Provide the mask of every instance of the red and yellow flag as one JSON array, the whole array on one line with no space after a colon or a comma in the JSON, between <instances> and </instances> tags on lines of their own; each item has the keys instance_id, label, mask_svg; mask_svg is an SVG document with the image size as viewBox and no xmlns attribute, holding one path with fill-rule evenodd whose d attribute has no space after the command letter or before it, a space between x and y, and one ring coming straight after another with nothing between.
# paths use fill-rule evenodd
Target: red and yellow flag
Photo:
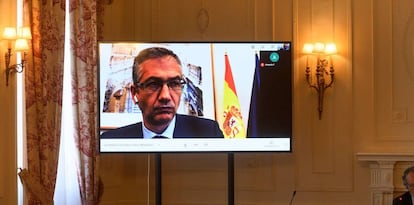
<instances>
[{"instance_id":1,"label":"red and yellow flag","mask_svg":"<svg viewBox=\"0 0 414 205\"><path fill-rule=\"evenodd\" d=\"M230 64L227 53L225 55L225 76L223 106L223 113L222 128L225 138L246 138L246 132L241 112L240 105L237 94L234 82Z\"/></svg>"}]
</instances>

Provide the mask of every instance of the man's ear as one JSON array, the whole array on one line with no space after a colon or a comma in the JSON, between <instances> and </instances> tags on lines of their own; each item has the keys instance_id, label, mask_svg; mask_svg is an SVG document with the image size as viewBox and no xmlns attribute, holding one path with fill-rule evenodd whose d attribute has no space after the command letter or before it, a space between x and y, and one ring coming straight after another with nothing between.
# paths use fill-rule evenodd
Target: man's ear
<instances>
[{"instance_id":1,"label":"man's ear","mask_svg":"<svg viewBox=\"0 0 414 205\"><path fill-rule=\"evenodd\" d=\"M138 90L133 84L130 88L132 99L135 104L138 104L138 97L137 99Z\"/></svg>"}]
</instances>

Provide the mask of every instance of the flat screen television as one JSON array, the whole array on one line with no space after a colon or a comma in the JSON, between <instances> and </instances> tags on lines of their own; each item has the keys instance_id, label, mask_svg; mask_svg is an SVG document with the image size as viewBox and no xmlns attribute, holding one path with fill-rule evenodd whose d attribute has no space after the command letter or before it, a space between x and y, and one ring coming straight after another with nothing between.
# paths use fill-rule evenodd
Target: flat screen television
<instances>
[{"instance_id":1,"label":"flat screen television","mask_svg":"<svg viewBox=\"0 0 414 205\"><path fill-rule=\"evenodd\" d=\"M289 41L282 42L164 42L160 43L148 42L98 42L98 107L99 135L109 130L115 129L142 121L141 110L135 103L131 96L132 74L132 66L135 58L141 50L151 47L164 47L170 49L180 58L183 76L185 82L182 92L180 105L177 113L185 115L192 115L217 121L223 133L224 138L201 138L197 137L165 139L121 138L99 138L99 153L150 153L193 152L292 152L292 146L292 45ZM229 93L235 97L230 100L226 97Z\"/></svg>"}]
</instances>

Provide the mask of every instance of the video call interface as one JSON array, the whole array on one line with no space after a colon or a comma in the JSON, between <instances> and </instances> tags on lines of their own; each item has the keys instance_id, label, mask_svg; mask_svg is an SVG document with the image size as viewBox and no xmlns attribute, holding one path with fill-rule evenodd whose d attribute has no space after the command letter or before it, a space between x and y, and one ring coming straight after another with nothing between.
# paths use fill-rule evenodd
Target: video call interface
<instances>
[{"instance_id":1,"label":"video call interface","mask_svg":"<svg viewBox=\"0 0 414 205\"><path fill-rule=\"evenodd\" d=\"M155 43L133 42L99 42L98 47L99 123L99 130L100 134L107 131L142 121L142 112L132 99L130 88L132 84L132 68L134 60L141 50L151 47L164 47L170 49L180 58L183 77L186 83L183 88L179 107L177 113L217 121L224 135L224 139L210 138L203 138L145 139L124 139L110 138L100 139L99 149L101 153L145 153L170 152L291 152L292 134L292 50L290 42L215 42ZM225 96L230 93L237 97L230 100ZM234 88L228 90L228 84L233 84ZM232 78L227 77L230 71Z\"/></svg>"}]
</instances>

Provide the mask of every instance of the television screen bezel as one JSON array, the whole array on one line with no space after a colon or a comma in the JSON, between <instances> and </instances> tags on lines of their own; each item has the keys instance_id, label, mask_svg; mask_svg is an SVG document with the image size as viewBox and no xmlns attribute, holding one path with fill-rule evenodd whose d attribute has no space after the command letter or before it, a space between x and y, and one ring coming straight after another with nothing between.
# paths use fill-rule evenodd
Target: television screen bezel
<instances>
[{"instance_id":1,"label":"television screen bezel","mask_svg":"<svg viewBox=\"0 0 414 205\"><path fill-rule=\"evenodd\" d=\"M294 68L293 63L293 41L157 41L124 41L112 40L110 41L106 40L104 41L97 41L97 96L98 97L97 104L97 118L98 152L101 154L119 154L134 153L138 154L153 153L247 153L251 152L262 153L289 153L293 152L293 87ZM125 43L126 44L289 44L290 50L291 80L290 78L291 85L291 89L290 93L291 97L291 106L290 108L291 118L290 136L288 137L289 143L289 148L286 150L264 150L254 149L250 150L246 149L240 150L222 149L224 150L204 150L200 149L194 150L172 150L174 151L164 150L142 151L102 151L101 132L101 92L100 79L101 81L100 70L101 63L100 60L101 55L100 46L102 44L117 44L121 44ZM151 141L158 141L161 143L169 143L170 140L158 139L151 139ZM190 141L197 140L205 141L206 139L202 139L191 138ZM281 138L263 138L266 139L283 139ZM237 141L244 141L247 139L237 139ZM215 139L207 139L209 142L211 140L217 140ZM219 139L222 140L229 140L227 139Z\"/></svg>"}]
</instances>

